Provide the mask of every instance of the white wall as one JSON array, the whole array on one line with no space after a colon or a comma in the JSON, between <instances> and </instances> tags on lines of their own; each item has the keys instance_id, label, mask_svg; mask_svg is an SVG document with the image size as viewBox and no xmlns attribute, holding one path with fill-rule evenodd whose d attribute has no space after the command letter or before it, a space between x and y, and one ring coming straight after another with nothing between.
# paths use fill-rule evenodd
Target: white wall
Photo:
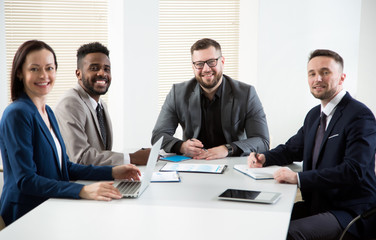
<instances>
[{"instance_id":1,"label":"white wall","mask_svg":"<svg viewBox=\"0 0 376 240\"><path fill-rule=\"evenodd\" d=\"M319 102L312 97L308 89L306 73L306 63L309 52L317 48L329 48L337 51L344 57L347 76L345 87L351 94L367 104L376 113L376 94L373 94L376 82L373 78L372 69L375 65L376 35L374 24L376 20L376 1L372 0L284 0L241 0L240 53L239 76L240 80L255 85L266 112L273 146L286 141L301 125L307 111ZM159 112L157 111L158 47L158 1L151 1L115 0L110 0L109 27L110 25L109 46L112 65L113 80L109 93L109 106L115 132L114 141L114 150L121 151L125 146L130 149L150 146L151 133ZM5 58L5 43L4 24L0 24L0 79L6 79ZM6 81L0 81L0 116L7 103ZM4 21L3 1L0 1L0 23Z\"/></svg>"},{"instance_id":2,"label":"white wall","mask_svg":"<svg viewBox=\"0 0 376 240\"><path fill-rule=\"evenodd\" d=\"M358 88L357 98L371 108L374 114L376 114L376 80L374 72L376 64L376 0L363 0L362 2L361 19L359 53L358 81L357 90Z\"/></svg>"},{"instance_id":3,"label":"white wall","mask_svg":"<svg viewBox=\"0 0 376 240\"><path fill-rule=\"evenodd\" d=\"M306 68L309 53L313 50L320 48L330 49L336 51L344 58L347 76L345 87L351 94L355 95L357 90L358 64L361 2L357 0L308 0L304 1L298 0L261 0L259 4L258 59L258 74L257 89L267 115L272 147L284 142L295 133L302 125L305 116L308 110L319 103L310 93L308 88Z\"/></svg>"},{"instance_id":4,"label":"white wall","mask_svg":"<svg viewBox=\"0 0 376 240\"><path fill-rule=\"evenodd\" d=\"M111 22L109 42L111 60L113 72L113 79L109 94L109 105L114 131L115 129L114 149L119 151L125 148L130 151L143 147L150 147L151 133L158 115L158 46L158 15L159 1L147 1L147 5L144 1L127 0L123 1L110 0L110 7L114 11L109 16Z\"/></svg>"},{"instance_id":5,"label":"white wall","mask_svg":"<svg viewBox=\"0 0 376 240\"><path fill-rule=\"evenodd\" d=\"M374 66L375 40L376 34L373 25L376 21L375 12L375 0L308 0L304 1L298 0L241 0L240 49L239 80L255 85L266 112L272 141L271 147L284 142L300 128L308 110L319 103L310 93L307 82L306 66L309 53L316 48L327 48L338 52L345 59L345 72L347 76L344 88L373 109L376 105L375 96L372 92L376 83L372 78L370 69ZM120 150L125 146L130 150L150 145L151 132L158 114L157 110L158 18L158 1L150 1L146 4L136 1L111 0L112 12L109 16L110 22L110 45L113 74L113 81L109 94L109 105L115 131L114 150ZM142 59L147 59L148 65L142 64Z\"/></svg>"},{"instance_id":6,"label":"white wall","mask_svg":"<svg viewBox=\"0 0 376 240\"><path fill-rule=\"evenodd\" d=\"M239 20L240 24L239 29L239 80L245 82L254 86L257 88L258 75L258 52L259 12L259 0L240 0L240 13ZM226 72L226 67L223 71Z\"/></svg>"}]
</instances>

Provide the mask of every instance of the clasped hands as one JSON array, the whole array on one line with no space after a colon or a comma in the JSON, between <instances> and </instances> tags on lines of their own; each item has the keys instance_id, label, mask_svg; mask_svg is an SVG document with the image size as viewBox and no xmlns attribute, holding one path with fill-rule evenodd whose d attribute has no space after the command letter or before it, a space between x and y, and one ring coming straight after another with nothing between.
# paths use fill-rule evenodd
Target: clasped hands
<instances>
[{"instance_id":1,"label":"clasped hands","mask_svg":"<svg viewBox=\"0 0 376 240\"><path fill-rule=\"evenodd\" d=\"M81 190L79 194L80 197L86 199L100 200L105 201L109 201L113 199L118 199L122 198L122 196L118 189L113 186L114 181L107 181L105 182L99 182L84 186ZM116 166L112 168L112 177L115 179L125 179L139 181L141 173L137 167L132 164L127 164L125 165Z\"/></svg>"},{"instance_id":2,"label":"clasped hands","mask_svg":"<svg viewBox=\"0 0 376 240\"><path fill-rule=\"evenodd\" d=\"M228 151L226 147L223 145L207 149L206 149L202 143L202 142L197 139L192 138L186 141L181 145L180 152L186 156L191 157L194 159L198 159L211 160L215 159L224 158L228 155Z\"/></svg>"},{"instance_id":3,"label":"clasped hands","mask_svg":"<svg viewBox=\"0 0 376 240\"><path fill-rule=\"evenodd\" d=\"M273 176L275 180L279 183L284 183L297 184L298 182L297 177L297 173L288 168L281 168L274 172ZM263 154L252 152L247 159L248 165L251 168L261 168L265 162L266 160L265 155Z\"/></svg>"}]
</instances>

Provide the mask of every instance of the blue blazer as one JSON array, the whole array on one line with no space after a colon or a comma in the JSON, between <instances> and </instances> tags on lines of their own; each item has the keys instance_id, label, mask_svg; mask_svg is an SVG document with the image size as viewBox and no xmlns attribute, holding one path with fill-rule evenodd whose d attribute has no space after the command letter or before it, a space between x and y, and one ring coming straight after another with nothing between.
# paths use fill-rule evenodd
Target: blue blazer
<instances>
[{"instance_id":1,"label":"blue blazer","mask_svg":"<svg viewBox=\"0 0 376 240\"><path fill-rule=\"evenodd\" d=\"M312 171L312 154L321 111L320 105L310 110L305 119L303 127L283 145L265 153L266 159L266 165L285 165L297 161L303 161L303 172L299 173L300 184L303 200L311 205L312 214L329 211L335 215L342 227L346 227L349 222L356 216L371 207L376 201L375 153L376 149L376 122L375 117L365 105L352 98L348 92L338 105L325 133L321 147L316 168ZM349 229L353 234L364 233L368 231L366 222L362 222L356 227Z\"/></svg>"},{"instance_id":2,"label":"blue blazer","mask_svg":"<svg viewBox=\"0 0 376 240\"><path fill-rule=\"evenodd\" d=\"M51 197L60 198L78 198L83 185L69 182L71 180L85 179L88 180L103 180L112 179L112 170L110 166L102 167L86 166L75 164L69 161L56 119L50 107L46 105L46 110L53 130L61 145L62 151L62 167L60 167L56 146L49 129L44 122L35 105L27 95L23 94L19 99L15 101L6 108L3 114L0 124L0 145L3 163L4 173L4 185L0 203L0 214L3 218L6 225L8 225L46 200Z\"/></svg>"}]
</instances>

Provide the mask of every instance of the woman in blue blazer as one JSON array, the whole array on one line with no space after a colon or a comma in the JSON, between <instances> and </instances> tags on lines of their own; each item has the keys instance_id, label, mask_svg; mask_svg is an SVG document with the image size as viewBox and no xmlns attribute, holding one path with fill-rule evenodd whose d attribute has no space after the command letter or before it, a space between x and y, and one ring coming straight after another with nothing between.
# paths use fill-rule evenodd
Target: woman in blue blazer
<instances>
[{"instance_id":1,"label":"woman in blue blazer","mask_svg":"<svg viewBox=\"0 0 376 240\"><path fill-rule=\"evenodd\" d=\"M80 179L91 180L134 179L139 180L140 171L134 165L124 165L115 167L107 166L86 166L73 163L69 161L56 119L51 109L46 103L46 97L54 85L57 66L56 56L52 48L44 42L34 40L26 42L20 46L14 57L11 74L11 95L13 103L5 109L0 124L0 145L4 170L4 185L0 203L0 214L7 226L46 200L51 197L60 198L80 198L102 200L120 199L121 195L111 182L100 182L85 186L71 181Z\"/></svg>"}]
</instances>

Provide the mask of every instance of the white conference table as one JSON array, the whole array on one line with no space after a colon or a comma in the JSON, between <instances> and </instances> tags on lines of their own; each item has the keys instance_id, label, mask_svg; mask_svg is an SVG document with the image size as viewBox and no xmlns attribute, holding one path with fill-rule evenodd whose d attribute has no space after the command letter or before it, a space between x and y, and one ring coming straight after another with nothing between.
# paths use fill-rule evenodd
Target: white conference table
<instances>
[{"instance_id":1,"label":"white conference table","mask_svg":"<svg viewBox=\"0 0 376 240\"><path fill-rule=\"evenodd\" d=\"M286 238L291 212L295 198L297 186L288 184L279 184L272 180L255 180L233 169L233 164L246 164L246 157L207 161L199 161L195 160L183 161L188 163L197 162L216 164L224 163L229 165L223 174L185 173L180 173L181 182L161 183L152 183L138 199L125 198L108 202L93 201L91 200L53 199L48 200L0 232L0 239L36 239L41 240L62 239L130 239L269 239L277 240ZM272 205L218 200L217 196L228 188L231 188L279 192L283 194L278 202ZM160 169L166 162L158 161L156 170ZM293 169L299 170L299 165L291 165Z\"/></svg>"}]
</instances>

